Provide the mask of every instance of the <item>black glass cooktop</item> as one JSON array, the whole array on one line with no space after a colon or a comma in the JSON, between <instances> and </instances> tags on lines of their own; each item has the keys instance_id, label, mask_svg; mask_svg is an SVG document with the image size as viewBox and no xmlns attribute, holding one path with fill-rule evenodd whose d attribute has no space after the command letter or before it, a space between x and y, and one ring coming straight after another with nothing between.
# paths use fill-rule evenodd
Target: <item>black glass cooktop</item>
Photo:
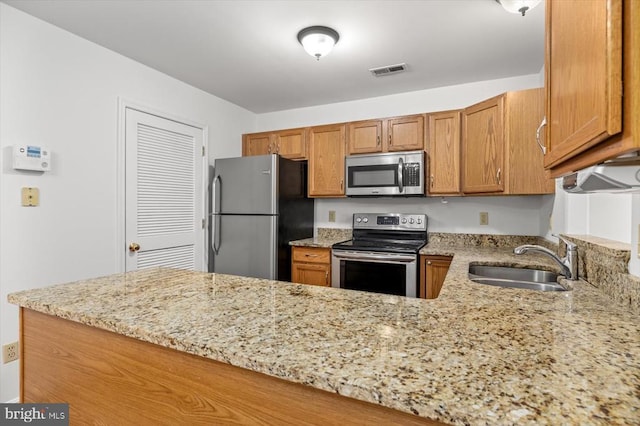
<instances>
[{"instance_id":1,"label":"black glass cooktop","mask_svg":"<svg viewBox=\"0 0 640 426\"><path fill-rule=\"evenodd\" d=\"M378 239L374 240L366 239L355 239L335 244L331 247L334 249L364 251L380 252L403 253L408 253L417 254L422 247L427 243L423 240L388 240Z\"/></svg>"}]
</instances>

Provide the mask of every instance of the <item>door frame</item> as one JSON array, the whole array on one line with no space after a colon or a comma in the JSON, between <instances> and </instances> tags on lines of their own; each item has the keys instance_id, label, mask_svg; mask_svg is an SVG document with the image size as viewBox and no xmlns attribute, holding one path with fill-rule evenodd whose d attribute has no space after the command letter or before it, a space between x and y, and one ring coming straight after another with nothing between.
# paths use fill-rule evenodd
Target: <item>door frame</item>
<instances>
[{"instance_id":1,"label":"door frame","mask_svg":"<svg viewBox=\"0 0 640 426\"><path fill-rule=\"evenodd\" d=\"M208 157L209 149L208 126L172 113L160 110L123 97L118 97L117 128L116 179L116 236L115 240L116 256L116 271L123 274L126 269L126 231L125 227L126 219L126 185L125 167L126 149L126 109L131 109L193 127L201 131L204 150L202 158L202 189L201 194L195 194L202 198L202 206L201 217L204 222L204 226L201 230L202 234L203 254L202 265L205 272L208 266L208 217L207 213L208 203Z\"/></svg>"}]
</instances>

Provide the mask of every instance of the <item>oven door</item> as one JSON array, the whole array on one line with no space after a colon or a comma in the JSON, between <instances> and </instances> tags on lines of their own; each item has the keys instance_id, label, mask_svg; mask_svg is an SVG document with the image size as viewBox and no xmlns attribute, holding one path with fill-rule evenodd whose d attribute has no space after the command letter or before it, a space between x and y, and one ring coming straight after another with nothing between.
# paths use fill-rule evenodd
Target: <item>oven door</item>
<instances>
[{"instance_id":1,"label":"oven door","mask_svg":"<svg viewBox=\"0 0 640 426\"><path fill-rule=\"evenodd\" d=\"M406 254L371 252L338 250L334 249L332 253L332 286L341 288L413 297L417 297L417 256L413 254Z\"/></svg>"}]
</instances>

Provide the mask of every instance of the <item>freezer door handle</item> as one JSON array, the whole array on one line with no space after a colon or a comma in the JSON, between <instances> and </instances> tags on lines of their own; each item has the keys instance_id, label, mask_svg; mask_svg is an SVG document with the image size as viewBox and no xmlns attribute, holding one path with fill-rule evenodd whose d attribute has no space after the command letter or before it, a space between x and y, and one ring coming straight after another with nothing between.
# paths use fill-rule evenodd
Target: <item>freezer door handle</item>
<instances>
[{"instance_id":1,"label":"freezer door handle","mask_svg":"<svg viewBox=\"0 0 640 426\"><path fill-rule=\"evenodd\" d=\"M214 203L213 212L214 216L213 231L213 236L214 240L213 247L215 255L219 254L220 244L221 246L220 229L220 225L221 217L219 213L221 212L221 200L222 182L219 173L214 179L213 183L214 195ZM216 182L219 184L216 190Z\"/></svg>"},{"instance_id":2,"label":"freezer door handle","mask_svg":"<svg viewBox=\"0 0 640 426\"><path fill-rule=\"evenodd\" d=\"M216 175L213 181L213 189L214 199L213 205L214 203L213 210L213 214L220 213L221 211L221 196L222 184L220 174ZM216 188L216 182L218 182L218 188Z\"/></svg>"}]
</instances>

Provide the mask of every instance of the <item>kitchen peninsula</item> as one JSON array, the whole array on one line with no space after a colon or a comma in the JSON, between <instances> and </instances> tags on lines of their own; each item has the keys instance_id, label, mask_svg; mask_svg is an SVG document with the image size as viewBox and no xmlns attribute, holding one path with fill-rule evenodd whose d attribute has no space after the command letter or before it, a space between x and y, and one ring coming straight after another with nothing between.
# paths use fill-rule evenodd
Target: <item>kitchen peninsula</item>
<instances>
[{"instance_id":1,"label":"kitchen peninsula","mask_svg":"<svg viewBox=\"0 0 640 426\"><path fill-rule=\"evenodd\" d=\"M425 300L224 275L164 269L145 270L10 294L9 301L21 306L22 401L69 401L72 422L174 423L383 424L635 424L640 418L640 321L637 315L619 308L588 283L576 281L572 292L548 293L483 286L468 281L466 271L472 262L550 267L542 258L517 258L504 248L457 250L439 299Z\"/></svg>"}]
</instances>

